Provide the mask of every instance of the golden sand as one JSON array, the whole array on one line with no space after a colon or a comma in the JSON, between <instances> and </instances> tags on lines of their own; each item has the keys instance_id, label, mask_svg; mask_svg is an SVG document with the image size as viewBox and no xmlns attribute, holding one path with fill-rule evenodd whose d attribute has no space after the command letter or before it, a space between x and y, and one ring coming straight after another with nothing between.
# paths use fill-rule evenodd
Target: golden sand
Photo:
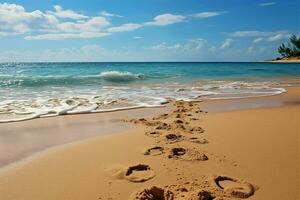
<instances>
[{"instance_id":1,"label":"golden sand","mask_svg":"<svg viewBox=\"0 0 300 200\"><path fill-rule=\"evenodd\" d=\"M132 114L123 116L125 123L133 127L117 134L96 137L79 142L54 148L41 154L35 158L0 170L0 199L9 200L67 200L114 199L118 200L135 199L165 199L170 200L185 199L189 200L198 199L257 199L261 200L288 199L299 199L299 161L300 107L298 102L300 98L300 88L289 88L289 92L279 96L255 98L244 100L216 101L205 103L171 102L171 110L162 110L166 113L142 118ZM264 101L277 101L282 103L276 107L271 107L248 109L242 106L243 110L222 109L232 111L216 112L206 112L202 109L210 110L211 105L225 108L237 104L249 104ZM87 117L93 121L100 115L78 116Z\"/></svg>"}]
</instances>

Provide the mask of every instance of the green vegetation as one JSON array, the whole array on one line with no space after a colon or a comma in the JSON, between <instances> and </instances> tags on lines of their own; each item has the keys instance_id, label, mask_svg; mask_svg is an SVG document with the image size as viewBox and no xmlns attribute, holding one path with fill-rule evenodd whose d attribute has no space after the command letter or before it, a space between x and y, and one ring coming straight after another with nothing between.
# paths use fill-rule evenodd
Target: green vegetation
<instances>
[{"instance_id":1,"label":"green vegetation","mask_svg":"<svg viewBox=\"0 0 300 200\"><path fill-rule=\"evenodd\" d=\"M289 42L287 46L284 44L283 44L278 48L278 52L280 53L283 58L295 57L300 56L300 37L299 39L296 35L292 35L289 39Z\"/></svg>"}]
</instances>

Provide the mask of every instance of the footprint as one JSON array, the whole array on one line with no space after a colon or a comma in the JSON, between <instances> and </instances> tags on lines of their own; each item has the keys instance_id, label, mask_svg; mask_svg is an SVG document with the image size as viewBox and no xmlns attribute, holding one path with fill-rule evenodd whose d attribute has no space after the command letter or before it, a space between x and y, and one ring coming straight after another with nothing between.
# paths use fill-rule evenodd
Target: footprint
<instances>
[{"instance_id":1,"label":"footprint","mask_svg":"<svg viewBox=\"0 0 300 200\"><path fill-rule=\"evenodd\" d=\"M194 105L194 103L192 102L188 102L188 106L193 107Z\"/></svg>"},{"instance_id":2,"label":"footprint","mask_svg":"<svg viewBox=\"0 0 300 200\"><path fill-rule=\"evenodd\" d=\"M147 136L154 137L158 137L162 134L160 132L156 131L149 131L145 133Z\"/></svg>"},{"instance_id":3,"label":"footprint","mask_svg":"<svg viewBox=\"0 0 300 200\"><path fill-rule=\"evenodd\" d=\"M197 137L191 137L188 139L190 142L202 144L207 144L208 142L208 140L199 138Z\"/></svg>"},{"instance_id":4,"label":"footprint","mask_svg":"<svg viewBox=\"0 0 300 200\"><path fill-rule=\"evenodd\" d=\"M225 176L218 176L214 178L214 180L215 184L226 193L232 197L239 198L247 198L251 196L255 193L255 189L253 185L247 182L240 180L232 178Z\"/></svg>"},{"instance_id":5,"label":"footprint","mask_svg":"<svg viewBox=\"0 0 300 200\"><path fill-rule=\"evenodd\" d=\"M178 142L183 140L183 136L179 134L174 134L173 133L165 135L165 137L167 141L167 142L171 143Z\"/></svg>"},{"instance_id":6,"label":"footprint","mask_svg":"<svg viewBox=\"0 0 300 200\"><path fill-rule=\"evenodd\" d=\"M186 130L186 127L182 124L176 124L176 129L185 130Z\"/></svg>"},{"instance_id":7,"label":"footprint","mask_svg":"<svg viewBox=\"0 0 300 200\"><path fill-rule=\"evenodd\" d=\"M174 196L173 192L170 191L165 189L154 186L150 187L152 188L144 189L145 190L135 192L130 196L129 200L174 200Z\"/></svg>"},{"instance_id":8,"label":"footprint","mask_svg":"<svg viewBox=\"0 0 300 200\"><path fill-rule=\"evenodd\" d=\"M209 159L205 154L194 149L188 149L181 147L174 147L176 148L172 148L169 153L168 158L172 158L184 160L191 161L196 160L201 161L205 161Z\"/></svg>"},{"instance_id":9,"label":"footprint","mask_svg":"<svg viewBox=\"0 0 300 200\"><path fill-rule=\"evenodd\" d=\"M214 200L216 197L210 192L205 190L201 190L201 191L195 193L191 193L191 194L188 199L191 200Z\"/></svg>"},{"instance_id":10,"label":"footprint","mask_svg":"<svg viewBox=\"0 0 300 200\"><path fill-rule=\"evenodd\" d=\"M196 118L193 117L189 119L192 121L196 121L200 119Z\"/></svg>"},{"instance_id":11,"label":"footprint","mask_svg":"<svg viewBox=\"0 0 300 200\"><path fill-rule=\"evenodd\" d=\"M157 117L153 117L152 119L154 120L167 119L169 115L170 114L164 113L166 114L162 114Z\"/></svg>"},{"instance_id":12,"label":"footprint","mask_svg":"<svg viewBox=\"0 0 300 200\"><path fill-rule=\"evenodd\" d=\"M199 133L203 133L204 131L205 130L200 127L191 127L190 126L189 131L193 133L195 132Z\"/></svg>"},{"instance_id":13,"label":"footprint","mask_svg":"<svg viewBox=\"0 0 300 200\"><path fill-rule=\"evenodd\" d=\"M124 169L119 170L115 175L116 179L117 178L125 179L131 182L144 182L151 179L155 176L155 172L149 166L145 164L139 164L137 165L131 166Z\"/></svg>"},{"instance_id":14,"label":"footprint","mask_svg":"<svg viewBox=\"0 0 300 200\"><path fill-rule=\"evenodd\" d=\"M145 151L144 154L145 155L149 155L153 156L160 155L164 153L164 148L159 146L155 146L155 147L150 148Z\"/></svg>"},{"instance_id":15,"label":"footprint","mask_svg":"<svg viewBox=\"0 0 300 200\"><path fill-rule=\"evenodd\" d=\"M179 108L175 110L174 109L173 113L184 113L188 112L188 110L184 108Z\"/></svg>"},{"instance_id":16,"label":"footprint","mask_svg":"<svg viewBox=\"0 0 300 200\"><path fill-rule=\"evenodd\" d=\"M177 148L172 148L170 153L168 157L171 158L177 157L177 158L182 156L185 155L186 151L185 149L180 147L175 147Z\"/></svg>"},{"instance_id":17,"label":"footprint","mask_svg":"<svg viewBox=\"0 0 300 200\"><path fill-rule=\"evenodd\" d=\"M162 122L158 121L148 121L144 123L144 125L149 126L157 126L162 124Z\"/></svg>"},{"instance_id":18,"label":"footprint","mask_svg":"<svg viewBox=\"0 0 300 200\"><path fill-rule=\"evenodd\" d=\"M144 123L148 121L144 118L139 118L141 119L135 119L129 120L132 122L136 124L140 123Z\"/></svg>"},{"instance_id":19,"label":"footprint","mask_svg":"<svg viewBox=\"0 0 300 200\"><path fill-rule=\"evenodd\" d=\"M179 114L176 114L175 118L182 118L182 115L178 113Z\"/></svg>"},{"instance_id":20,"label":"footprint","mask_svg":"<svg viewBox=\"0 0 300 200\"><path fill-rule=\"evenodd\" d=\"M135 120L137 119L129 120L132 122L136 124L143 124L143 125L152 127L155 126L168 126L167 124L160 121L151 121L144 118L140 118L140 119Z\"/></svg>"},{"instance_id":21,"label":"footprint","mask_svg":"<svg viewBox=\"0 0 300 200\"><path fill-rule=\"evenodd\" d=\"M161 122L158 124L157 125L156 129L159 130L170 130L171 128L171 126L165 123Z\"/></svg>"},{"instance_id":22,"label":"footprint","mask_svg":"<svg viewBox=\"0 0 300 200\"><path fill-rule=\"evenodd\" d=\"M213 194L207 191L200 191L197 195L198 199L201 200L212 200L216 198L212 195Z\"/></svg>"},{"instance_id":23,"label":"footprint","mask_svg":"<svg viewBox=\"0 0 300 200\"><path fill-rule=\"evenodd\" d=\"M184 122L182 120L178 119L173 122L176 124L183 124Z\"/></svg>"}]
</instances>

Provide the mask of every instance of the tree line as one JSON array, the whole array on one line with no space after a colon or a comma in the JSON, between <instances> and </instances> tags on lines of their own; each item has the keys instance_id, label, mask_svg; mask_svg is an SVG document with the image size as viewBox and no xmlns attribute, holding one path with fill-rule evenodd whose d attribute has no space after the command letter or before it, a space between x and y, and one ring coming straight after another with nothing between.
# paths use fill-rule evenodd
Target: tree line
<instances>
[{"instance_id":1,"label":"tree line","mask_svg":"<svg viewBox=\"0 0 300 200\"><path fill-rule=\"evenodd\" d=\"M287 45L284 44L284 43L278 48L278 52L280 53L283 58L287 58L300 56L300 37L295 36L297 35L292 35L289 39L289 41Z\"/></svg>"}]
</instances>

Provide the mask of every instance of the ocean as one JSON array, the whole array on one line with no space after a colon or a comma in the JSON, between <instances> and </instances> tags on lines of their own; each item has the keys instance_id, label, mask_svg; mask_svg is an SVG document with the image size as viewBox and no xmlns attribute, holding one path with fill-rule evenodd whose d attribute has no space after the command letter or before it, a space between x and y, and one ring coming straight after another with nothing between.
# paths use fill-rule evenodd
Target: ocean
<instances>
[{"instance_id":1,"label":"ocean","mask_svg":"<svg viewBox=\"0 0 300 200\"><path fill-rule=\"evenodd\" d=\"M4 63L0 64L0 122L8 122L19 121L37 118L69 114L104 112L142 107L151 107L160 106L170 99L184 100L217 99L244 98L256 96L264 96L280 94L286 91L285 87L300 83L300 63L294 63L200 63L154 63L149 62L145 63Z\"/></svg>"}]
</instances>

